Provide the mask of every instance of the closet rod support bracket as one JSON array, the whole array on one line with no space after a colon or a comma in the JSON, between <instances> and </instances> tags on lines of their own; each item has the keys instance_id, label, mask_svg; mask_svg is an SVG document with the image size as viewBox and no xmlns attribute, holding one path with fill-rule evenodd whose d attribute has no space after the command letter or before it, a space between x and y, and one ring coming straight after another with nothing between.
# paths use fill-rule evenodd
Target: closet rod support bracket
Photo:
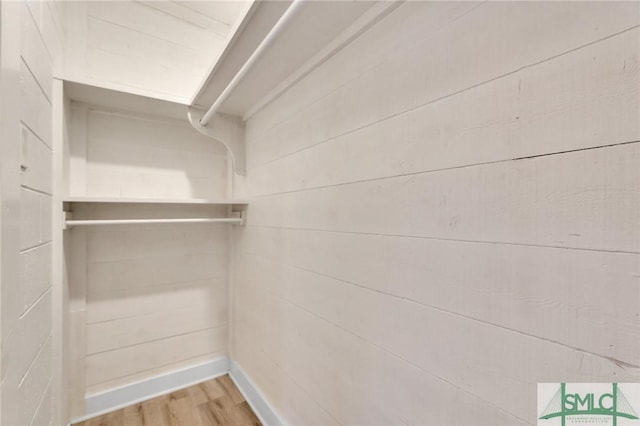
<instances>
[{"instance_id":1,"label":"closet rod support bracket","mask_svg":"<svg viewBox=\"0 0 640 426\"><path fill-rule=\"evenodd\" d=\"M205 112L193 107L188 107L187 113L190 124L199 132L221 143L226 146L231 155L235 172L240 175L246 176L245 141L245 128L244 123L240 117L225 115L217 113L212 116L207 126L200 125L200 121Z\"/></svg>"}]
</instances>

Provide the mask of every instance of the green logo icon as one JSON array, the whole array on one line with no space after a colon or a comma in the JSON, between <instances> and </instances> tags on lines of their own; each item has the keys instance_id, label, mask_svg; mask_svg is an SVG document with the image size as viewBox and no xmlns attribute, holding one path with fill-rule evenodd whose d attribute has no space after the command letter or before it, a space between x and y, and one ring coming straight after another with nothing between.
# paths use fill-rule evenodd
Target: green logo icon
<instances>
[{"instance_id":1,"label":"green logo icon","mask_svg":"<svg viewBox=\"0 0 640 426\"><path fill-rule=\"evenodd\" d=\"M617 419L620 417L628 419L639 419L633 408L619 388L617 383L612 383L611 392L599 393L567 393L566 388L566 383L561 383L559 388L541 414L539 419L544 420L560 417L562 426L565 426L566 418L572 416L608 416L612 418L613 425L617 426Z\"/></svg>"}]
</instances>

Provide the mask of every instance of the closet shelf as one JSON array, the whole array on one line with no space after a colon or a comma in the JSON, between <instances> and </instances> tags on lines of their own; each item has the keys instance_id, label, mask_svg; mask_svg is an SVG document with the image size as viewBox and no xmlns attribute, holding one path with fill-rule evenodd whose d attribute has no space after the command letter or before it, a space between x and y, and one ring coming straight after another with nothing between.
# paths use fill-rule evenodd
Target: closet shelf
<instances>
[{"instance_id":1,"label":"closet shelf","mask_svg":"<svg viewBox=\"0 0 640 426\"><path fill-rule=\"evenodd\" d=\"M187 199L165 199L131 198L87 197L68 197L63 199L63 230L76 226L86 226L142 224L199 223L225 223L239 225L243 225L248 202L241 200L235 200ZM230 215L226 217L178 217L160 218L156 217L142 218L138 217L130 218L107 218L103 217L94 219L84 217L74 218L74 204L79 208L83 205L94 205L98 210L93 212L101 211L109 206L133 206L141 204L149 205L156 204L174 207L169 210L175 212L175 206L209 206L214 207L226 206L231 209L227 211ZM86 216L86 213L81 215Z\"/></svg>"},{"instance_id":2,"label":"closet shelf","mask_svg":"<svg viewBox=\"0 0 640 426\"><path fill-rule=\"evenodd\" d=\"M125 198L103 197L65 197L62 202L69 203L91 203L136 204L189 204L212 205L246 206L249 203L245 200L212 199L162 199L140 198Z\"/></svg>"},{"instance_id":3,"label":"closet shelf","mask_svg":"<svg viewBox=\"0 0 640 426\"><path fill-rule=\"evenodd\" d=\"M115 225L126 224L152 224L175 223L220 223L243 224L243 217L237 218L183 218L161 219L124 219L102 220L65 220L65 227L67 228L73 226Z\"/></svg>"}]
</instances>

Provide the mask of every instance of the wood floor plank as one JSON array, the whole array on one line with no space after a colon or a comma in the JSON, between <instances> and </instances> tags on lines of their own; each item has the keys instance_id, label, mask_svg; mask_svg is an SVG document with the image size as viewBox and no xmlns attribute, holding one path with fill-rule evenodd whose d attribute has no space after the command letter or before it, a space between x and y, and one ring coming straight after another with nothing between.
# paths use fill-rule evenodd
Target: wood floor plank
<instances>
[{"instance_id":1,"label":"wood floor plank","mask_svg":"<svg viewBox=\"0 0 640 426\"><path fill-rule=\"evenodd\" d=\"M235 404L239 404L246 401L228 375L225 375L218 378L217 382L221 384L233 402Z\"/></svg>"},{"instance_id":2,"label":"wood floor plank","mask_svg":"<svg viewBox=\"0 0 640 426\"><path fill-rule=\"evenodd\" d=\"M238 423L236 421L236 416L234 416L234 406L235 406L229 396L226 395L209 402L207 404L219 424L227 426L238 426Z\"/></svg>"},{"instance_id":3,"label":"wood floor plank","mask_svg":"<svg viewBox=\"0 0 640 426\"><path fill-rule=\"evenodd\" d=\"M208 396L206 387L204 383L199 384L195 385L188 388L193 404L197 407L209 401L210 400Z\"/></svg>"},{"instance_id":4,"label":"wood floor plank","mask_svg":"<svg viewBox=\"0 0 640 426\"><path fill-rule=\"evenodd\" d=\"M127 407L123 409L124 415L124 426L145 426L145 420L143 411L142 404L135 404L135 405Z\"/></svg>"},{"instance_id":5,"label":"wood floor plank","mask_svg":"<svg viewBox=\"0 0 640 426\"><path fill-rule=\"evenodd\" d=\"M168 404L168 396L162 396L142 403L143 415L144 415L145 425L172 426Z\"/></svg>"},{"instance_id":6,"label":"wood floor plank","mask_svg":"<svg viewBox=\"0 0 640 426\"><path fill-rule=\"evenodd\" d=\"M216 380L218 379L214 379L208 381L201 384L204 388L209 401L212 401L216 399L226 395L225 391L221 384Z\"/></svg>"},{"instance_id":7,"label":"wood floor plank","mask_svg":"<svg viewBox=\"0 0 640 426\"><path fill-rule=\"evenodd\" d=\"M195 407L188 391L184 390L184 391L175 392L169 395L169 400L168 404L171 417L171 422L172 426L201 426L200 421L200 416Z\"/></svg>"},{"instance_id":8,"label":"wood floor plank","mask_svg":"<svg viewBox=\"0 0 640 426\"><path fill-rule=\"evenodd\" d=\"M254 413L248 403L245 401L236 406L236 411L241 419L241 423L243 426L247 425L256 426L261 426L260 421Z\"/></svg>"},{"instance_id":9,"label":"wood floor plank","mask_svg":"<svg viewBox=\"0 0 640 426\"><path fill-rule=\"evenodd\" d=\"M243 426L261 426L261 424L229 376L225 375L216 379L209 380L147 401L129 406L122 409L75 424L73 426Z\"/></svg>"}]
</instances>

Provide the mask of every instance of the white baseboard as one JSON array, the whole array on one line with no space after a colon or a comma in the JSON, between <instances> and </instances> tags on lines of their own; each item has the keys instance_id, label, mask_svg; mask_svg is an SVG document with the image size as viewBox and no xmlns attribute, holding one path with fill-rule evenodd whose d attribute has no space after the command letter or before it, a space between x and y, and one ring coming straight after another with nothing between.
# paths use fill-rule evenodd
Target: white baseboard
<instances>
[{"instance_id":1,"label":"white baseboard","mask_svg":"<svg viewBox=\"0 0 640 426\"><path fill-rule=\"evenodd\" d=\"M86 408L85 416L72 420L71 423L75 423L162 395L201 382L229 373L229 357L223 356L197 365L174 371L119 387L87 396L85 400Z\"/></svg>"},{"instance_id":2,"label":"white baseboard","mask_svg":"<svg viewBox=\"0 0 640 426\"><path fill-rule=\"evenodd\" d=\"M244 372L237 363L231 361L229 375L263 425L268 426L276 426L285 425L281 418L276 412L266 399Z\"/></svg>"}]
</instances>

